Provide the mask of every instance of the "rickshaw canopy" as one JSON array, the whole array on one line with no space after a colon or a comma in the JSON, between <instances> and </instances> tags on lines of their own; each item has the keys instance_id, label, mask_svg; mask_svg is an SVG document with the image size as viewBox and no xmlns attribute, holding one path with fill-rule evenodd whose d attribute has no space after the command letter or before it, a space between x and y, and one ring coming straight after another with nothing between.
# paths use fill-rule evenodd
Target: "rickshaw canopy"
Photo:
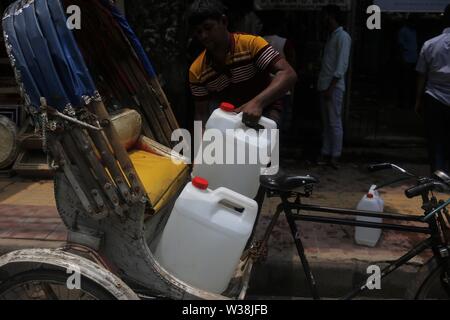
<instances>
[{"instance_id":1,"label":"rickshaw canopy","mask_svg":"<svg viewBox=\"0 0 450 320\"><path fill-rule=\"evenodd\" d=\"M63 111L68 105L76 108L87 104L93 99L99 98L96 86L74 35L74 31L68 27L64 4L69 5L71 1L64 2L57 0L31 0L25 1L19 0L8 7L3 18L3 27L5 39L9 56L16 71L16 76L28 105L38 109L40 105L40 98L45 97L49 105ZM144 71L150 79L156 76L154 69L137 37L125 18L119 10L107 0L91 1L101 12L110 16L110 21L122 31L122 35L129 44Z\"/></svg>"}]
</instances>

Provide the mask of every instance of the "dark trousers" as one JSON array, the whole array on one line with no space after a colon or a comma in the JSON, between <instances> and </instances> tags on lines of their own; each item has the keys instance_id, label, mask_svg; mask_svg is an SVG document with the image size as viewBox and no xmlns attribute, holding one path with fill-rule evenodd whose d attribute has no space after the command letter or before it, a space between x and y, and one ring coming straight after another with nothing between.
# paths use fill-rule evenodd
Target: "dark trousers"
<instances>
[{"instance_id":1,"label":"dark trousers","mask_svg":"<svg viewBox=\"0 0 450 320\"><path fill-rule=\"evenodd\" d=\"M429 144L429 149L432 173L439 169L447 173L450 173L450 116L450 107L444 104L427 94L425 100L425 120L427 129Z\"/></svg>"},{"instance_id":2,"label":"dark trousers","mask_svg":"<svg viewBox=\"0 0 450 320\"><path fill-rule=\"evenodd\" d=\"M399 86L399 107L405 109L414 109L415 97L414 93L416 89L416 72L415 70L416 64L407 63L403 62L400 69Z\"/></svg>"}]
</instances>

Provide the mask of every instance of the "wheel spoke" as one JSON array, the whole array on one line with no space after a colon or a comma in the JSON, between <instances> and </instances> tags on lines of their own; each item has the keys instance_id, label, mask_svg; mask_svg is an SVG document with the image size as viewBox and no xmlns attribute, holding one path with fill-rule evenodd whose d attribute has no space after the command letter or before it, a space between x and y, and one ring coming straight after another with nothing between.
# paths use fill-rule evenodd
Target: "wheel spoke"
<instances>
[{"instance_id":1,"label":"wheel spoke","mask_svg":"<svg viewBox=\"0 0 450 320\"><path fill-rule=\"evenodd\" d=\"M0 288L0 300L89 300L112 299L108 295L102 292L103 288L98 287L94 284L87 285L87 291L83 286L83 289L76 289L72 290L67 287L66 278L65 274L58 272L51 271L41 272L31 272L24 275L17 275L18 280L11 279L7 285L3 284Z\"/></svg>"},{"instance_id":2,"label":"wheel spoke","mask_svg":"<svg viewBox=\"0 0 450 320\"><path fill-rule=\"evenodd\" d=\"M50 300L59 300L58 297L54 291L51 285L47 283L43 283L42 286L44 291L46 295L49 299Z\"/></svg>"}]
</instances>

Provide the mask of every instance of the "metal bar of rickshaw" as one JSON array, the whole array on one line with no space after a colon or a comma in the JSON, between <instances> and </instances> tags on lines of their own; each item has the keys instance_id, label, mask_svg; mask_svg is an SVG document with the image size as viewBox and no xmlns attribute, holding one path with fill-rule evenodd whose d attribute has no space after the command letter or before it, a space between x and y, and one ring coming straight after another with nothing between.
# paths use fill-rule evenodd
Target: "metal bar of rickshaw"
<instances>
[{"instance_id":1,"label":"metal bar of rickshaw","mask_svg":"<svg viewBox=\"0 0 450 320\"><path fill-rule=\"evenodd\" d=\"M286 204L290 209L295 210L301 210L315 212L329 213L341 215L358 216L379 218L383 218L393 220L405 221L416 222L422 222L423 217L417 216L410 216L401 214L389 213L379 213L367 211L361 211L349 209L345 209L325 207L313 205L301 204L292 204L288 203L290 204Z\"/></svg>"}]
</instances>

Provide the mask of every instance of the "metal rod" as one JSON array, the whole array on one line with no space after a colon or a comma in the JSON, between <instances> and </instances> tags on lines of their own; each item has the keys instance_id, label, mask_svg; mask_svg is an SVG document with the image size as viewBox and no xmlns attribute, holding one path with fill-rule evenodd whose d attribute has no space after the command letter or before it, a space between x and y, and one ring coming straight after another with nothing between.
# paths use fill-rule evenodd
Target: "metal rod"
<instances>
[{"instance_id":1,"label":"metal rod","mask_svg":"<svg viewBox=\"0 0 450 320\"><path fill-rule=\"evenodd\" d=\"M75 118L65 115L61 113L55 109L51 108L47 106L46 108L47 108L48 113L54 116L56 116L73 123L83 127L87 129L90 129L96 131L102 131L102 129L89 124L85 122L79 120Z\"/></svg>"},{"instance_id":2,"label":"metal rod","mask_svg":"<svg viewBox=\"0 0 450 320\"><path fill-rule=\"evenodd\" d=\"M133 202L141 202L145 200L147 202L151 205L142 182L139 177L131 161L127 152L121 143L117 132L111 122L111 120L105 106L102 102L93 102L90 106L96 115L97 115L107 137L114 152L115 156L119 162L132 188L133 196Z\"/></svg>"},{"instance_id":3,"label":"metal rod","mask_svg":"<svg viewBox=\"0 0 450 320\"><path fill-rule=\"evenodd\" d=\"M295 243L297 251L301 261L303 267L307 282L309 288L312 294L314 300L321 300L318 292L317 285L314 275L311 269L307 258L305 253L304 248L297 226L293 217L292 211L287 208L284 208L285 215L291 231L291 234Z\"/></svg>"},{"instance_id":4,"label":"metal rod","mask_svg":"<svg viewBox=\"0 0 450 320\"><path fill-rule=\"evenodd\" d=\"M87 136L84 132L79 129L72 130L72 136L82 152L83 155L87 160L92 169L96 176L102 188L102 190L106 195L115 211L119 216L124 217L124 206L121 205L119 198L119 193L110 177L103 166L98 159L95 154L94 149Z\"/></svg>"},{"instance_id":5,"label":"metal rod","mask_svg":"<svg viewBox=\"0 0 450 320\"><path fill-rule=\"evenodd\" d=\"M90 215L94 215L95 213L92 204L82 188L78 182L72 170L70 161L65 153L63 148L58 140L52 139L51 143L49 143L49 148L52 152L53 156L57 162L63 170L66 177L74 191L75 194L79 199L85 211Z\"/></svg>"},{"instance_id":6,"label":"metal rod","mask_svg":"<svg viewBox=\"0 0 450 320\"><path fill-rule=\"evenodd\" d=\"M402 214L381 213L377 213L368 211L360 211L348 209L331 208L327 207L323 207L312 205L298 204L294 204L289 202L287 205L291 210L303 210L308 211L328 213L332 213L342 215L344 215L370 217L382 218L394 220L408 221L417 222L422 222L423 218L424 217L402 215Z\"/></svg>"},{"instance_id":7,"label":"metal rod","mask_svg":"<svg viewBox=\"0 0 450 320\"><path fill-rule=\"evenodd\" d=\"M127 61L128 63L125 62L123 70L127 75L129 80L132 81L137 89L137 94L140 99L141 103L148 105L143 107L144 112L150 111L150 118L155 128L155 134L160 136L160 142L170 147L170 139L174 129L177 128L171 128L170 124L164 112L161 108L161 105L156 94L150 90L146 77L143 76L140 68L136 65L135 61Z\"/></svg>"},{"instance_id":8,"label":"metal rod","mask_svg":"<svg viewBox=\"0 0 450 320\"><path fill-rule=\"evenodd\" d=\"M157 78L156 77L152 79L151 78L150 83L153 91L161 102L165 108L164 111L165 112L167 117L168 117L169 122L173 128L179 128L179 125L177 120L174 114L169 101Z\"/></svg>"},{"instance_id":9,"label":"metal rod","mask_svg":"<svg viewBox=\"0 0 450 320\"><path fill-rule=\"evenodd\" d=\"M239 295L238 300L244 300L247 294L248 288L249 290L249 285L253 268L253 262L250 258L246 265L242 279L243 282L242 289Z\"/></svg>"},{"instance_id":10,"label":"metal rod","mask_svg":"<svg viewBox=\"0 0 450 320\"><path fill-rule=\"evenodd\" d=\"M105 137L101 133L94 131L89 131L89 134L97 149L100 153L101 157L105 164L110 174L113 178L114 183L117 185L120 192L123 198L127 203L131 203L131 191L129 186L128 186L126 178L120 168L108 144L105 140Z\"/></svg>"},{"instance_id":11,"label":"metal rod","mask_svg":"<svg viewBox=\"0 0 450 320\"><path fill-rule=\"evenodd\" d=\"M417 227L378 223L366 222L362 222L345 219L341 219L331 218L316 216L309 216L297 214L293 214L294 220L300 221L304 221L320 223L326 223L340 225L344 225L361 227L377 229L391 230L416 233L431 234L431 230L428 228Z\"/></svg>"},{"instance_id":12,"label":"metal rod","mask_svg":"<svg viewBox=\"0 0 450 320\"><path fill-rule=\"evenodd\" d=\"M264 248L264 247L267 243L274 228L278 220L283 209L282 205L279 205L277 208L276 212L271 220L271 221L265 233L260 245L259 252L257 253L261 254L263 252Z\"/></svg>"},{"instance_id":13,"label":"metal rod","mask_svg":"<svg viewBox=\"0 0 450 320\"><path fill-rule=\"evenodd\" d=\"M106 217L108 213L108 206L105 202L102 195L100 197L100 193L101 187L98 182L94 177L86 159L82 155L84 154L77 148L77 144L70 135L71 134L63 134L63 139L62 141L64 149L69 157L69 159L73 160L74 165L78 167L80 176L82 180L80 182L80 186L85 185L90 192L85 193L92 203L96 203L98 211L94 217L102 218ZM93 198L92 195L96 193L99 194L99 197ZM102 214L97 214L100 212Z\"/></svg>"},{"instance_id":14,"label":"metal rod","mask_svg":"<svg viewBox=\"0 0 450 320\"><path fill-rule=\"evenodd\" d=\"M419 244L406 254L393 263L384 269L382 271L381 275L381 279L383 279L392 273L415 257L419 255L424 251L429 248L430 248L432 241L430 237ZM360 293L368 289L368 278L365 282L361 283L361 285L356 289L341 299L344 300L350 300L356 297Z\"/></svg>"},{"instance_id":15,"label":"metal rod","mask_svg":"<svg viewBox=\"0 0 450 320\"><path fill-rule=\"evenodd\" d=\"M427 222L437 214L438 212L442 210L449 205L450 205L450 200L449 198L446 202L439 206L431 212L425 216L422 220L422 221Z\"/></svg>"},{"instance_id":16,"label":"metal rod","mask_svg":"<svg viewBox=\"0 0 450 320\"><path fill-rule=\"evenodd\" d=\"M399 165L391 164L392 167L402 173L407 175L411 177L416 177L415 175L398 166Z\"/></svg>"},{"instance_id":17,"label":"metal rod","mask_svg":"<svg viewBox=\"0 0 450 320\"><path fill-rule=\"evenodd\" d=\"M393 185L400 182L409 180L412 178L409 176L405 177L403 177L395 179L377 186L375 190L379 190L391 185Z\"/></svg>"}]
</instances>

